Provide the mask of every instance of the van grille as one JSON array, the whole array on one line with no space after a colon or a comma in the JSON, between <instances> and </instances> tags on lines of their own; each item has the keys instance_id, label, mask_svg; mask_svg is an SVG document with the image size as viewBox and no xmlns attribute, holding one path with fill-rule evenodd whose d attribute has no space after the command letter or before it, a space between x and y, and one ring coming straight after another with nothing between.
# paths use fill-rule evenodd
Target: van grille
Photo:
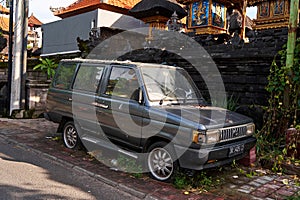
<instances>
[{"instance_id":1,"label":"van grille","mask_svg":"<svg viewBox=\"0 0 300 200\"><path fill-rule=\"evenodd\" d=\"M220 134L220 141L223 141L232 139L240 137L245 136L247 132L247 127L245 126L235 126L237 127L233 127L221 129Z\"/></svg>"}]
</instances>

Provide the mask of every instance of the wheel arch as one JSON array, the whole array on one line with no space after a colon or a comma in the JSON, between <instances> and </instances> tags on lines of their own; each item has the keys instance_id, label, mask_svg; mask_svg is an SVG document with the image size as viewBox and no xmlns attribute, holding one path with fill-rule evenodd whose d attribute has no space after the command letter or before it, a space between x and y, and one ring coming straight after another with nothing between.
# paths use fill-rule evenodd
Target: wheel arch
<instances>
[{"instance_id":1,"label":"wheel arch","mask_svg":"<svg viewBox=\"0 0 300 200\"><path fill-rule=\"evenodd\" d=\"M61 120L57 129L58 134L59 133L62 133L63 131L64 126L67 122L71 121L74 122L74 119L70 117L64 116L63 116Z\"/></svg>"}]
</instances>

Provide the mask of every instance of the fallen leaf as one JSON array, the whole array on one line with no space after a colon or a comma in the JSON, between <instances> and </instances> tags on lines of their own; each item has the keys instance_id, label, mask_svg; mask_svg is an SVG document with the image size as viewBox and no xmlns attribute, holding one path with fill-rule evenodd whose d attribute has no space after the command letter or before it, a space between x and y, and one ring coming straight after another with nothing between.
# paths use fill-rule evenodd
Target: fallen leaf
<instances>
[{"instance_id":1,"label":"fallen leaf","mask_svg":"<svg viewBox=\"0 0 300 200\"><path fill-rule=\"evenodd\" d=\"M251 163L250 166L250 167L254 168L256 166L255 163Z\"/></svg>"},{"instance_id":2,"label":"fallen leaf","mask_svg":"<svg viewBox=\"0 0 300 200\"><path fill-rule=\"evenodd\" d=\"M258 172L256 173L267 174L266 170L260 169L254 171Z\"/></svg>"},{"instance_id":3,"label":"fallen leaf","mask_svg":"<svg viewBox=\"0 0 300 200\"><path fill-rule=\"evenodd\" d=\"M288 179L284 179L282 180L283 184L288 185L289 181Z\"/></svg>"}]
</instances>

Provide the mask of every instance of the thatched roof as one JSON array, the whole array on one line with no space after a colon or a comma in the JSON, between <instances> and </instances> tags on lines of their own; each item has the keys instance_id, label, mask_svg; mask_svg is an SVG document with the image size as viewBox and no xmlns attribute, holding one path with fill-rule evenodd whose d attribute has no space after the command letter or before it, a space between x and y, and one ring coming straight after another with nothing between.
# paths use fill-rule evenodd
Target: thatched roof
<instances>
[{"instance_id":1,"label":"thatched roof","mask_svg":"<svg viewBox=\"0 0 300 200\"><path fill-rule=\"evenodd\" d=\"M130 14L139 19L146 17L148 17L157 15L161 15L170 18L175 11L180 19L186 16L187 14L185 10L175 1L177 0L143 0L137 4L130 10L129 11Z\"/></svg>"}]
</instances>

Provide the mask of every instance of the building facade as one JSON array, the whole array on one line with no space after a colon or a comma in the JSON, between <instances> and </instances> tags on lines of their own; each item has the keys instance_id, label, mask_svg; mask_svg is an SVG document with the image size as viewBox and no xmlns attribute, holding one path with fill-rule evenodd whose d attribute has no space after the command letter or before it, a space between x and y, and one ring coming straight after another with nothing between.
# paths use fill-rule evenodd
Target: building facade
<instances>
[{"instance_id":1,"label":"building facade","mask_svg":"<svg viewBox=\"0 0 300 200\"><path fill-rule=\"evenodd\" d=\"M134 0L125 0L121 1L111 0L100 1L90 0L79 0L67 7L58 9L52 8L54 15L62 18L61 20L43 25L42 27L43 31L43 44L42 57L76 54L80 52L77 43L77 38L81 38L83 40L89 40L91 29L103 27L108 27L126 30L129 30L134 28L145 27L145 23L131 16L129 16L128 11L133 5L140 1Z\"/></svg>"}]
</instances>

